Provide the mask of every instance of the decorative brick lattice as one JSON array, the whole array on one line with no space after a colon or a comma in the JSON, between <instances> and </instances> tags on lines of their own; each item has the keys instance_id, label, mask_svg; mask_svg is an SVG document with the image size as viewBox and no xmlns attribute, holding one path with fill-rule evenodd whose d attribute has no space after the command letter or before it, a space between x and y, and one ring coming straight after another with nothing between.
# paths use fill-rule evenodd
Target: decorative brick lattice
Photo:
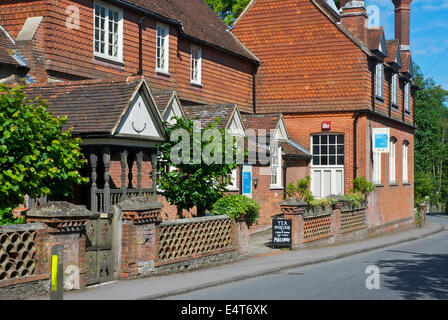
<instances>
[{"instance_id":1,"label":"decorative brick lattice","mask_svg":"<svg viewBox=\"0 0 448 320\"><path fill-rule=\"evenodd\" d=\"M308 218L304 218L304 240L307 241L315 240L326 237L331 236L331 224L330 215L326 215L324 216L312 217Z\"/></svg>"},{"instance_id":2,"label":"decorative brick lattice","mask_svg":"<svg viewBox=\"0 0 448 320\"><path fill-rule=\"evenodd\" d=\"M216 219L214 220L197 222L193 223L177 224L166 226L161 226L159 232L159 248L158 252L159 264L165 264L184 259L191 258L198 258L207 255L213 254L232 249L232 221L229 219Z\"/></svg>"},{"instance_id":3,"label":"decorative brick lattice","mask_svg":"<svg viewBox=\"0 0 448 320\"><path fill-rule=\"evenodd\" d=\"M341 230L342 232L346 232L362 228L366 226L365 219L365 210L352 210L354 211L341 212Z\"/></svg>"},{"instance_id":4,"label":"decorative brick lattice","mask_svg":"<svg viewBox=\"0 0 448 320\"><path fill-rule=\"evenodd\" d=\"M34 256L36 252L37 246L34 240L36 236L37 231L18 231L16 232L0 233L0 281L27 276L33 275L35 270L36 262Z\"/></svg>"}]
</instances>

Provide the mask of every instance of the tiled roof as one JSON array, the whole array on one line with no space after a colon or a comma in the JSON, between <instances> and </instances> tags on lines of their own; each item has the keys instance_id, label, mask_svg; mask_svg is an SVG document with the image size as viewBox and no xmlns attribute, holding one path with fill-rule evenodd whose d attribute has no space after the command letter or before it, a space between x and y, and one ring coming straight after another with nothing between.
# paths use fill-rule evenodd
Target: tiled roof
<instances>
[{"instance_id":1,"label":"tiled roof","mask_svg":"<svg viewBox=\"0 0 448 320\"><path fill-rule=\"evenodd\" d=\"M384 59L385 62L390 63L394 63L396 58L396 54L399 46L399 40L397 39L393 40L386 40L386 44L389 55Z\"/></svg>"},{"instance_id":2,"label":"tiled roof","mask_svg":"<svg viewBox=\"0 0 448 320\"><path fill-rule=\"evenodd\" d=\"M281 143L282 151L285 155L294 157L311 159L309 158L311 158L310 152L297 143L296 141L292 140L288 140L285 142Z\"/></svg>"},{"instance_id":3,"label":"tiled roof","mask_svg":"<svg viewBox=\"0 0 448 320\"><path fill-rule=\"evenodd\" d=\"M67 116L68 119L64 129L73 128L73 133L78 134L90 134L103 133L110 134L116 123L119 119L125 108L129 103L142 82L143 78L139 76L124 78L96 80L73 81L34 85L27 87L25 93L28 98L33 99L39 96L48 101L49 106L48 110L55 116Z\"/></svg>"},{"instance_id":4,"label":"tiled roof","mask_svg":"<svg viewBox=\"0 0 448 320\"><path fill-rule=\"evenodd\" d=\"M215 119L220 118L221 122L219 127L225 130L236 107L236 104L227 104L225 105L211 105L189 106L183 106L183 110L187 118L194 119L198 118L201 122L203 128L212 123L214 123Z\"/></svg>"},{"instance_id":5,"label":"tiled roof","mask_svg":"<svg viewBox=\"0 0 448 320\"><path fill-rule=\"evenodd\" d=\"M381 37L383 33L383 27L378 27L380 28L369 28L367 31L367 45L371 51L375 51L379 49L380 45Z\"/></svg>"},{"instance_id":6,"label":"tiled roof","mask_svg":"<svg viewBox=\"0 0 448 320\"><path fill-rule=\"evenodd\" d=\"M124 1L162 16L181 23L183 32L188 36L192 37L245 57L254 61L259 60L236 39L231 32L227 31L227 27L223 21L218 17L204 0L126 0Z\"/></svg>"},{"instance_id":7,"label":"tiled roof","mask_svg":"<svg viewBox=\"0 0 448 320\"><path fill-rule=\"evenodd\" d=\"M252 129L257 130L262 129L266 130L266 133L269 137L270 133L270 130L275 130L281 118L281 114L257 114L256 115L250 114L246 114L242 115L244 124L247 129Z\"/></svg>"},{"instance_id":8,"label":"tiled roof","mask_svg":"<svg viewBox=\"0 0 448 320\"><path fill-rule=\"evenodd\" d=\"M1 64L9 65L18 67L22 66L11 56L13 55L15 50L15 46L14 42L10 39L6 33L6 32L0 25L0 64Z\"/></svg>"},{"instance_id":9,"label":"tiled roof","mask_svg":"<svg viewBox=\"0 0 448 320\"><path fill-rule=\"evenodd\" d=\"M160 114L162 114L166 109L174 93L174 91L157 91L151 90L151 92L153 96Z\"/></svg>"}]
</instances>

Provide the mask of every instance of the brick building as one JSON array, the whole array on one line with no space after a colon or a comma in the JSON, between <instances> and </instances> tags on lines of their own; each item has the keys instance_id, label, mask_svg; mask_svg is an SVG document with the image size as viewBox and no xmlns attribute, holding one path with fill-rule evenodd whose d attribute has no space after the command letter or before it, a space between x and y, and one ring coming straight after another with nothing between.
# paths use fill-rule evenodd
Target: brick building
<instances>
[{"instance_id":1,"label":"brick building","mask_svg":"<svg viewBox=\"0 0 448 320\"><path fill-rule=\"evenodd\" d=\"M413 68L409 43L410 5L412 0L394 0L395 10L395 40L386 41L382 27L369 29L365 1L341 1L341 10L337 9L332 1L316 0L253 0L235 23L232 31L244 45L261 60L256 79L256 91L255 110L257 114L282 113L291 137L312 152L313 157L310 168L313 194L318 197L347 193L353 186L353 179L362 175L376 184L377 189L369 198L368 222L370 227L385 227L406 224L413 218L414 126L414 87L412 83ZM372 149L372 128L388 128L390 132L390 153L374 153Z\"/></svg>"}]
</instances>

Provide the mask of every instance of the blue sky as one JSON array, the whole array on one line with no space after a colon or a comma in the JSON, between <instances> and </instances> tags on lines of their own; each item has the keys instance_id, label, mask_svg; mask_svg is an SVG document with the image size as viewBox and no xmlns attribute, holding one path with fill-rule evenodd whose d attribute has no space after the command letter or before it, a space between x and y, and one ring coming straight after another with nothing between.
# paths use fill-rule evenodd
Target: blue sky
<instances>
[{"instance_id":1,"label":"blue sky","mask_svg":"<svg viewBox=\"0 0 448 320\"><path fill-rule=\"evenodd\" d=\"M426 77L432 77L436 83L442 85L444 89L448 90L448 0L413 0L411 7L411 49L414 63L418 64ZM380 25L385 26L386 39L394 39L394 8L392 0L366 0L366 6L375 5L380 9Z\"/></svg>"}]
</instances>

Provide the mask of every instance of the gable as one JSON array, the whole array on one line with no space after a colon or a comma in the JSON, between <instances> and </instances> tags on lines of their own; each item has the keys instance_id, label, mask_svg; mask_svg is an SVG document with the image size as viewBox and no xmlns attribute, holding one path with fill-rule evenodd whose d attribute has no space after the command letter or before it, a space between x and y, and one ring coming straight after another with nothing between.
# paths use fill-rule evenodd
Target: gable
<instances>
[{"instance_id":1,"label":"gable","mask_svg":"<svg viewBox=\"0 0 448 320\"><path fill-rule=\"evenodd\" d=\"M384 31L381 34L381 36L378 50L384 55L384 57L388 56L388 52L385 38Z\"/></svg>"},{"instance_id":2,"label":"gable","mask_svg":"<svg viewBox=\"0 0 448 320\"><path fill-rule=\"evenodd\" d=\"M163 140L163 131L160 125L160 117L158 111L156 110L155 103L146 97L141 87L130 104L118 127L117 128L114 133L115 136L133 136L158 141Z\"/></svg>"},{"instance_id":3,"label":"gable","mask_svg":"<svg viewBox=\"0 0 448 320\"><path fill-rule=\"evenodd\" d=\"M163 113L162 117L164 122L165 121L166 121L173 125L174 121L173 117L184 117L184 115L182 111L179 99L178 99L176 94L174 93L167 107Z\"/></svg>"},{"instance_id":4,"label":"gable","mask_svg":"<svg viewBox=\"0 0 448 320\"><path fill-rule=\"evenodd\" d=\"M229 121L227 128L230 133L234 135L243 136L245 135L245 131L243 121L241 116L235 107L235 109Z\"/></svg>"},{"instance_id":5,"label":"gable","mask_svg":"<svg viewBox=\"0 0 448 320\"><path fill-rule=\"evenodd\" d=\"M279 140L284 141L288 140L288 134L286 128L286 126L284 122L283 117L281 117L278 124L276 128L275 134L274 136L275 140Z\"/></svg>"}]
</instances>

